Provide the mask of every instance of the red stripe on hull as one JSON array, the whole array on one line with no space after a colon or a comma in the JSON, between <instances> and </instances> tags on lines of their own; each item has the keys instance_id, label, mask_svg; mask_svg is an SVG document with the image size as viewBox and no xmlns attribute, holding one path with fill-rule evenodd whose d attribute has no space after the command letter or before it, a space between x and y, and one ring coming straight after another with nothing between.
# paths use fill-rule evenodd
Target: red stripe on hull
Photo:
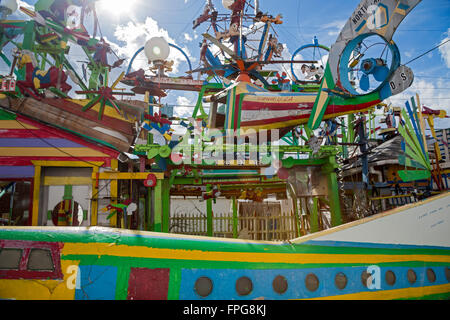
<instances>
[{"instance_id":1,"label":"red stripe on hull","mask_svg":"<svg viewBox=\"0 0 450 320\"><path fill-rule=\"evenodd\" d=\"M1 138L44 138L42 139L49 138L59 138L61 137L53 133L44 131L42 130L36 130L28 129L30 130L20 129L0 129L0 132ZM32 133L29 131L33 131Z\"/></svg>"},{"instance_id":2,"label":"red stripe on hull","mask_svg":"<svg viewBox=\"0 0 450 320\"><path fill-rule=\"evenodd\" d=\"M247 111L247 110L251 111L266 110L280 111L289 110L308 110L308 109L312 110L314 103L289 103L277 104L269 103L249 102L243 102L242 105L242 111ZM300 104L303 107L299 107Z\"/></svg>"},{"instance_id":3,"label":"red stripe on hull","mask_svg":"<svg viewBox=\"0 0 450 320\"><path fill-rule=\"evenodd\" d=\"M334 114L349 113L358 112L366 109L382 101L381 100L377 100L357 105L332 105L328 106L325 112L325 116ZM266 125L273 124L273 123L291 121L297 120L308 119L311 114L306 114L298 116L289 116L283 117L262 119L260 120L246 121L241 123L241 126L246 127ZM303 109L297 108L299 110Z\"/></svg>"}]
</instances>

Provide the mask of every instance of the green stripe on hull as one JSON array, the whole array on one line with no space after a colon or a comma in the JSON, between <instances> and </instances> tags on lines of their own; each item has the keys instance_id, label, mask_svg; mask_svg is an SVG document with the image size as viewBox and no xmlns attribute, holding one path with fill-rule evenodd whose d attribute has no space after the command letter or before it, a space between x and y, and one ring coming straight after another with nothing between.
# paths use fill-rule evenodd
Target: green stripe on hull
<instances>
[{"instance_id":1,"label":"green stripe on hull","mask_svg":"<svg viewBox=\"0 0 450 320\"><path fill-rule=\"evenodd\" d=\"M206 236L204 241L198 238L192 241L189 237L183 238L157 238L157 234L151 235L156 238L144 237L137 235L119 235L94 232L78 234L74 233L64 233L54 232L44 233L43 231L37 232L10 231L0 230L0 239L9 240L39 241L50 242L85 243L112 243L119 245L150 247L163 249L186 250L195 250L215 252L281 253L286 254L352 254L375 255L450 255L450 250L430 248L413 248L409 249L350 247L340 247L298 244L272 244L253 242L241 242L214 240L209 240Z\"/></svg>"}]
</instances>

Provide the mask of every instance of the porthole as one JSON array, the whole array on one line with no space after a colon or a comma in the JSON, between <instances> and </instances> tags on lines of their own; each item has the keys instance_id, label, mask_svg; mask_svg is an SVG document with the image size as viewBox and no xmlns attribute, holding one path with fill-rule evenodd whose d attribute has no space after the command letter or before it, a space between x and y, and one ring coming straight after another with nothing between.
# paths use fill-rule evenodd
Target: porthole
<instances>
[{"instance_id":1,"label":"porthole","mask_svg":"<svg viewBox=\"0 0 450 320\"><path fill-rule=\"evenodd\" d=\"M363 286L366 287L367 287L367 282L369 278L370 276L371 278L371 274L366 271L363 271L361 275L361 281Z\"/></svg>"},{"instance_id":2,"label":"porthole","mask_svg":"<svg viewBox=\"0 0 450 320\"><path fill-rule=\"evenodd\" d=\"M449 283L450 281L450 269L447 267L446 266L445 272L446 278Z\"/></svg>"},{"instance_id":3,"label":"porthole","mask_svg":"<svg viewBox=\"0 0 450 320\"><path fill-rule=\"evenodd\" d=\"M347 277L344 273L340 272L342 273L338 273L335 277L335 285L338 289L342 290L345 289L346 286L348 281Z\"/></svg>"},{"instance_id":4,"label":"porthole","mask_svg":"<svg viewBox=\"0 0 450 320\"><path fill-rule=\"evenodd\" d=\"M319 286L319 280L317 276L315 274L311 273L306 276L305 281L306 288L310 291L313 292L317 290Z\"/></svg>"},{"instance_id":5,"label":"porthole","mask_svg":"<svg viewBox=\"0 0 450 320\"><path fill-rule=\"evenodd\" d=\"M417 276L414 270L410 269L409 269L407 273L407 278L410 284L414 284L417 280Z\"/></svg>"},{"instance_id":6,"label":"porthole","mask_svg":"<svg viewBox=\"0 0 450 320\"><path fill-rule=\"evenodd\" d=\"M194 287L195 291L198 295L202 297L206 297L210 295L213 289L213 283L211 279L207 277L200 277L196 282Z\"/></svg>"},{"instance_id":7,"label":"porthole","mask_svg":"<svg viewBox=\"0 0 450 320\"><path fill-rule=\"evenodd\" d=\"M251 280L247 277L240 277L236 282L236 293L237 291L238 295L243 296L249 295L253 290L253 284Z\"/></svg>"},{"instance_id":8,"label":"porthole","mask_svg":"<svg viewBox=\"0 0 450 320\"><path fill-rule=\"evenodd\" d=\"M428 280L430 283L434 283L436 280L436 276L434 272L431 268L428 268L426 272Z\"/></svg>"},{"instance_id":9,"label":"porthole","mask_svg":"<svg viewBox=\"0 0 450 320\"><path fill-rule=\"evenodd\" d=\"M273 288L274 291L279 294L283 294L287 291L288 287L288 283L285 277L284 277L280 275L274 279L272 284Z\"/></svg>"},{"instance_id":10,"label":"porthole","mask_svg":"<svg viewBox=\"0 0 450 320\"><path fill-rule=\"evenodd\" d=\"M385 280L388 285L392 286L394 285L396 281L396 277L394 273L390 270L385 273Z\"/></svg>"}]
</instances>

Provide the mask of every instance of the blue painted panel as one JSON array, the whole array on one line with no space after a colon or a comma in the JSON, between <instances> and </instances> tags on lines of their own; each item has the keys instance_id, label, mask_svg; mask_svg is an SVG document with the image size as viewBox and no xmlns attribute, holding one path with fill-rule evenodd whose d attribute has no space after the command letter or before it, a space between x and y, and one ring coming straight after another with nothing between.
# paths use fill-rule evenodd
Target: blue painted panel
<instances>
[{"instance_id":1,"label":"blue painted panel","mask_svg":"<svg viewBox=\"0 0 450 320\"><path fill-rule=\"evenodd\" d=\"M6 147L25 148L29 147L42 148L56 147L61 148L87 148L84 146L66 139L52 138L0 138L0 147Z\"/></svg>"},{"instance_id":2,"label":"blue painted panel","mask_svg":"<svg viewBox=\"0 0 450 320\"><path fill-rule=\"evenodd\" d=\"M115 296L117 275L117 267L109 266L79 266L79 272L81 272L81 284L79 289L76 289L75 296L75 300L114 300Z\"/></svg>"},{"instance_id":3,"label":"blue painted panel","mask_svg":"<svg viewBox=\"0 0 450 320\"><path fill-rule=\"evenodd\" d=\"M9 178L34 178L35 170L34 166L0 166L0 178L6 179Z\"/></svg>"},{"instance_id":4,"label":"blue painted panel","mask_svg":"<svg viewBox=\"0 0 450 320\"><path fill-rule=\"evenodd\" d=\"M399 249L428 249L448 250L450 253L450 247L434 246L415 245L399 244L392 244L361 242L342 241L326 240L309 240L300 244L305 245L312 245L330 247L364 248ZM437 209L442 210L443 208Z\"/></svg>"},{"instance_id":5,"label":"blue painted panel","mask_svg":"<svg viewBox=\"0 0 450 320\"><path fill-rule=\"evenodd\" d=\"M256 270L234 269L183 269L181 277L180 300L200 300L205 299L196 294L194 287L197 279L201 277L209 277L213 283L213 289L211 293L206 299L211 300L250 300L263 297L270 300L285 299L306 299L357 293L362 292L390 290L446 284L445 267L441 266L432 268L436 275L435 283L430 283L426 276L426 267L380 267L381 286L379 290L370 290L362 284L361 277L362 273L367 270L367 266L359 267L334 267L326 268L292 269ZM244 276L250 278L253 283L253 291L247 296L239 296L236 292L235 286L238 279ZM288 290L281 295L273 291L272 282L279 275L284 276L288 283ZM305 279L309 273L313 273L319 278L319 287L313 293L306 288ZM335 286L335 276L342 271L347 277L347 285L342 291ZM390 286L385 279L385 275L388 270L394 272L396 279L395 285ZM414 270L417 276L417 281L413 284L408 283L407 274L409 269Z\"/></svg>"}]
</instances>

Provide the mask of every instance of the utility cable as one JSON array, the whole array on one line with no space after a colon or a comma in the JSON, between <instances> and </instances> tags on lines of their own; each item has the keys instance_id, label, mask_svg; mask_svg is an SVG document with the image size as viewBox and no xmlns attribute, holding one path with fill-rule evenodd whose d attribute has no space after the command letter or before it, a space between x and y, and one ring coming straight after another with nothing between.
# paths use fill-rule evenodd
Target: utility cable
<instances>
[{"instance_id":1,"label":"utility cable","mask_svg":"<svg viewBox=\"0 0 450 320\"><path fill-rule=\"evenodd\" d=\"M416 57L404 64L405 65L407 65L412 62L422 57L436 49L442 46L448 42L450 41L450 39L447 39L447 40L443 42L429 50L422 54Z\"/></svg>"}]
</instances>

